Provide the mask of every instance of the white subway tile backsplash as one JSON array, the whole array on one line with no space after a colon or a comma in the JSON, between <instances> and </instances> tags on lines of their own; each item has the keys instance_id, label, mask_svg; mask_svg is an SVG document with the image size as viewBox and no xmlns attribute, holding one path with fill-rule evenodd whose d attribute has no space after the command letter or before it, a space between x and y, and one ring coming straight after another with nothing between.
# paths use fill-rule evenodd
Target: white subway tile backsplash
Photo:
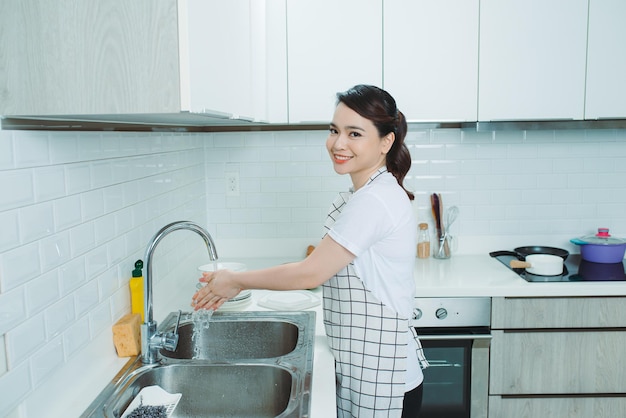
<instances>
[{"instance_id":1,"label":"white subway tile backsplash","mask_svg":"<svg viewBox=\"0 0 626 418\"><path fill-rule=\"evenodd\" d=\"M0 211L12 209L34 203L35 199L32 170L26 169L21 170L5 171L0 171L0 190L7 192L0 193Z\"/></svg>"},{"instance_id":2,"label":"white subway tile backsplash","mask_svg":"<svg viewBox=\"0 0 626 418\"><path fill-rule=\"evenodd\" d=\"M70 235L71 251L72 257L76 257L87 252L95 247L96 243L95 227L94 222L88 222L76 226L70 229Z\"/></svg>"},{"instance_id":3,"label":"white subway tile backsplash","mask_svg":"<svg viewBox=\"0 0 626 418\"><path fill-rule=\"evenodd\" d=\"M8 414L13 409L18 406L18 403L33 389L33 384L31 379L30 364L22 364L4 375L0 377L0 392L3 396L0 399L0 413L4 416Z\"/></svg>"},{"instance_id":4,"label":"white subway tile backsplash","mask_svg":"<svg viewBox=\"0 0 626 418\"><path fill-rule=\"evenodd\" d=\"M39 312L59 299L61 295L59 285L58 270L53 270L30 281L25 287L25 296L28 303L28 316L32 316Z\"/></svg>"},{"instance_id":5,"label":"white subway tile backsplash","mask_svg":"<svg viewBox=\"0 0 626 418\"><path fill-rule=\"evenodd\" d=\"M69 195L88 191L91 189L91 170L89 164L85 163L80 163L76 164L70 164L64 166L66 182L66 190Z\"/></svg>"},{"instance_id":6,"label":"white subway tile backsplash","mask_svg":"<svg viewBox=\"0 0 626 418\"><path fill-rule=\"evenodd\" d=\"M63 342L65 351L66 361L70 358L75 355L78 350L86 345L90 341L89 321L87 315L78 319L63 335Z\"/></svg>"},{"instance_id":7,"label":"white subway tile backsplash","mask_svg":"<svg viewBox=\"0 0 626 418\"><path fill-rule=\"evenodd\" d=\"M89 318L90 330L92 339L105 330L109 330L113 324L111 317L111 312L110 303L107 299L107 301L101 303L90 311Z\"/></svg>"},{"instance_id":8,"label":"white subway tile backsplash","mask_svg":"<svg viewBox=\"0 0 626 418\"><path fill-rule=\"evenodd\" d=\"M22 243L28 243L50 235L54 232L54 221L53 204L48 202L38 204L24 207L25 208L20 209L19 224L19 228Z\"/></svg>"},{"instance_id":9,"label":"white subway tile backsplash","mask_svg":"<svg viewBox=\"0 0 626 418\"><path fill-rule=\"evenodd\" d=\"M46 337L43 314L37 314L37 315L21 323L6 333L6 338L7 356L9 369L13 369L19 364L23 362L39 347L46 341Z\"/></svg>"},{"instance_id":10,"label":"white subway tile backsplash","mask_svg":"<svg viewBox=\"0 0 626 418\"><path fill-rule=\"evenodd\" d=\"M19 221L18 210L0 212L0 231L3 231L0 234L0 252L2 252L20 245L19 228Z\"/></svg>"},{"instance_id":11,"label":"white subway tile backsplash","mask_svg":"<svg viewBox=\"0 0 626 418\"><path fill-rule=\"evenodd\" d=\"M32 374L34 387L39 386L52 372L60 367L64 362L64 353L63 349L62 338L60 337L54 339L45 345L32 356Z\"/></svg>"},{"instance_id":12,"label":"white subway tile backsplash","mask_svg":"<svg viewBox=\"0 0 626 418\"><path fill-rule=\"evenodd\" d=\"M20 323L27 317L26 301L23 288L19 288L8 292L4 292L0 293L0 335L2 335ZM1 349L5 345L0 345Z\"/></svg>"},{"instance_id":13,"label":"white subway tile backsplash","mask_svg":"<svg viewBox=\"0 0 626 418\"><path fill-rule=\"evenodd\" d=\"M48 132L44 131L25 131L16 142L14 141L15 162L17 167L30 167L46 165L48 164L50 159L48 146L49 138Z\"/></svg>"},{"instance_id":14,"label":"white subway tile backsplash","mask_svg":"<svg viewBox=\"0 0 626 418\"><path fill-rule=\"evenodd\" d=\"M6 131L0 130L0 170L9 169L14 168L13 135L11 131Z\"/></svg>"},{"instance_id":15,"label":"white subway tile backsplash","mask_svg":"<svg viewBox=\"0 0 626 418\"><path fill-rule=\"evenodd\" d=\"M0 255L0 291L3 293L26 283L30 280L38 276L41 272L41 267L39 259L39 244L35 242L5 252Z\"/></svg>"},{"instance_id":16,"label":"white subway tile backsplash","mask_svg":"<svg viewBox=\"0 0 626 418\"><path fill-rule=\"evenodd\" d=\"M71 256L70 239L70 234L66 230L55 235L41 239L40 244L41 264L42 272L46 272L70 260Z\"/></svg>"},{"instance_id":17,"label":"white subway tile backsplash","mask_svg":"<svg viewBox=\"0 0 626 418\"><path fill-rule=\"evenodd\" d=\"M73 294L75 298L76 314L78 318L82 317L86 314L98 304L99 300L98 281L96 280L89 280L89 281L74 291Z\"/></svg>"},{"instance_id":18,"label":"white subway tile backsplash","mask_svg":"<svg viewBox=\"0 0 626 418\"><path fill-rule=\"evenodd\" d=\"M81 201L79 195L72 195L59 199L53 200L54 219L55 231L62 231L77 225L79 225L82 219L82 212Z\"/></svg>"},{"instance_id":19,"label":"white subway tile backsplash","mask_svg":"<svg viewBox=\"0 0 626 418\"><path fill-rule=\"evenodd\" d=\"M52 305L45 311L45 320L47 341L59 335L73 323L76 317L74 298L72 295L68 295Z\"/></svg>"},{"instance_id":20,"label":"white subway tile backsplash","mask_svg":"<svg viewBox=\"0 0 626 418\"><path fill-rule=\"evenodd\" d=\"M65 196L65 172L62 166L52 166L54 167L39 168L34 170L34 188L35 200L39 202L46 201Z\"/></svg>"}]
</instances>

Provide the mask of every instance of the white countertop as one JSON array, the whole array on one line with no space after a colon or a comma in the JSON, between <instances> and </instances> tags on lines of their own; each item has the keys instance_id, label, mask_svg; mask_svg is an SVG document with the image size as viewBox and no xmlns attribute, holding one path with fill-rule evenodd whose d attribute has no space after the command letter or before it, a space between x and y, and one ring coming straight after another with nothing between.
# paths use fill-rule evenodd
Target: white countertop
<instances>
[{"instance_id":1,"label":"white countertop","mask_svg":"<svg viewBox=\"0 0 626 418\"><path fill-rule=\"evenodd\" d=\"M432 258L426 259L417 259L414 271L417 289L417 297L473 297L477 296L498 297L543 297L582 296L609 296L626 295L626 281L617 282L613 281L553 282L528 282L494 258L486 255L460 255L442 260Z\"/></svg>"}]
</instances>

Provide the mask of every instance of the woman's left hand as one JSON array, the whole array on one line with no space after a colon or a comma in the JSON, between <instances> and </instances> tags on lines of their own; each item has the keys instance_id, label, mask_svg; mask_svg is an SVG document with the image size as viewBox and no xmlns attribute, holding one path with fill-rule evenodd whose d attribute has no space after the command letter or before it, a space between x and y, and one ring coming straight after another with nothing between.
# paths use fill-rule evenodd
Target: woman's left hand
<instances>
[{"instance_id":1,"label":"woman's left hand","mask_svg":"<svg viewBox=\"0 0 626 418\"><path fill-rule=\"evenodd\" d=\"M216 310L227 300L236 296L242 289L235 284L232 277L233 272L226 270L219 270L214 272L204 272L199 282L208 283L197 291L192 298L192 305L195 310L203 309Z\"/></svg>"}]
</instances>

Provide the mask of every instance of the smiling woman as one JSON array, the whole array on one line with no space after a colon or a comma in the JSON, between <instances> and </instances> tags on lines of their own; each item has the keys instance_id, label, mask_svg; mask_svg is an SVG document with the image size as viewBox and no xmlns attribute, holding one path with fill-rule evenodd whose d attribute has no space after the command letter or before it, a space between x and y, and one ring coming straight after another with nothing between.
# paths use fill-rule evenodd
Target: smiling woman
<instances>
[{"instance_id":1,"label":"smiling woman","mask_svg":"<svg viewBox=\"0 0 626 418\"><path fill-rule=\"evenodd\" d=\"M325 234L321 241L304 260L263 269L240 272L225 270L204 273L200 281L208 283L191 298L195 309L215 309L244 289L295 290L312 288L323 284L323 301L325 330L335 361L337 417L415 417L421 406L423 376L421 368L428 366L419 340L409 322L413 311L415 288L413 273L417 240L417 225L411 203L414 196L401 184L412 162L404 142L407 126L404 116L397 108L394 100L386 91L373 86L359 85L339 94L326 145L336 173L350 175L353 184L348 192L340 193L331 206L324 228Z\"/></svg>"}]
</instances>

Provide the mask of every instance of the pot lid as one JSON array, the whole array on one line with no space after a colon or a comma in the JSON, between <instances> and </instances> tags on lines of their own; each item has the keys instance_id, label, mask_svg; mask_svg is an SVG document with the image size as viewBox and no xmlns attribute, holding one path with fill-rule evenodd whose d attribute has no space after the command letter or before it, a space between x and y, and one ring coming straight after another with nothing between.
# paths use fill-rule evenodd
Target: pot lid
<instances>
[{"instance_id":1,"label":"pot lid","mask_svg":"<svg viewBox=\"0 0 626 418\"><path fill-rule=\"evenodd\" d=\"M598 232L594 235L584 236L578 239L582 244L608 245L621 245L626 243L626 239L619 238L610 236L608 228L598 228Z\"/></svg>"}]
</instances>

